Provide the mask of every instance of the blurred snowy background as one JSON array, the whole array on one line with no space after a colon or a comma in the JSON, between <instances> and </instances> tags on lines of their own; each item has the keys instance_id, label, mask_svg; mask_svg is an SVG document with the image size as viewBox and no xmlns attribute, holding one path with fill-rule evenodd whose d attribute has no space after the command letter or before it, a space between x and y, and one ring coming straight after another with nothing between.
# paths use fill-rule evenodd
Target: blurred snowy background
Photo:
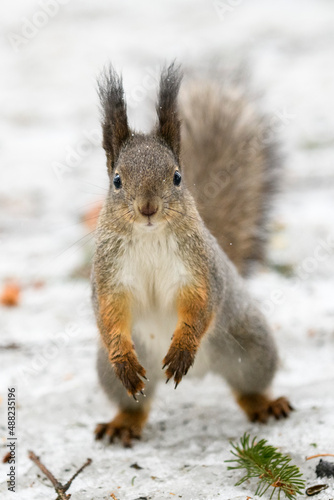
<instances>
[{"instance_id":1,"label":"blurred snowy background","mask_svg":"<svg viewBox=\"0 0 334 500\"><path fill-rule=\"evenodd\" d=\"M0 305L1 325L0 350L1 381L0 408L1 453L6 454L7 387L16 386L18 401L18 450L17 493L7 492L8 463L0 466L0 499L41 500L57 498L52 487L26 455L32 448L59 479L65 481L90 456L94 463L77 478L70 489L73 500L128 499L239 499L254 498L254 484L233 487L240 475L226 470L230 439L237 439L246 431L265 438L291 456L304 473L308 486L325 481L330 487L316 498L334 498L334 480L317 480L314 471L317 460L304 461L309 454L334 452L334 302L333 283L334 261L334 137L334 3L330 0L283 0L279 2L259 0L204 0L134 1L17 0L2 6L0 49L1 70L0 91L1 126L0 241L1 245L0 276L2 301L17 303L13 306ZM93 246L92 221L95 204L103 199L108 184L101 142L95 80L103 65L110 60L123 73L131 124L145 130L152 124L156 79L162 64L174 59L191 65L213 58L227 65L245 61L252 76L252 88L262 96L263 105L281 137L287 157L282 189L274 208L267 266L259 270L248 282L275 330L282 362L274 384L274 394L289 396L296 410L288 420L261 426L248 423L224 383L210 375L201 381L185 380L175 392L170 386L161 386L143 440L130 450L93 441L95 423L110 420L115 409L110 406L98 385L94 367L97 332L90 305L90 290L86 272ZM140 470L129 467L138 462Z\"/></svg>"}]
</instances>

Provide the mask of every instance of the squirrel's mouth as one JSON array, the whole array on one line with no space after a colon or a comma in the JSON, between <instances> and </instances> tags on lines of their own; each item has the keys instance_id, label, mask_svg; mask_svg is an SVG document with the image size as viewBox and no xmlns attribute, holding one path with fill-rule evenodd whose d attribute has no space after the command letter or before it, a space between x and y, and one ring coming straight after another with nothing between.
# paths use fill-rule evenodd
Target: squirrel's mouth
<instances>
[{"instance_id":1,"label":"squirrel's mouth","mask_svg":"<svg viewBox=\"0 0 334 500\"><path fill-rule=\"evenodd\" d=\"M137 219L136 224L144 230L144 229L150 231L158 228L161 227L161 223L163 222L163 218L159 217L158 213L157 215L151 216L139 217L141 218Z\"/></svg>"},{"instance_id":2,"label":"squirrel's mouth","mask_svg":"<svg viewBox=\"0 0 334 500\"><path fill-rule=\"evenodd\" d=\"M135 205L138 216L139 214L139 219L137 219L140 224L151 228L157 226L159 221L161 217L161 207L158 199L156 198L152 199L144 198L144 200L137 201Z\"/></svg>"}]
</instances>

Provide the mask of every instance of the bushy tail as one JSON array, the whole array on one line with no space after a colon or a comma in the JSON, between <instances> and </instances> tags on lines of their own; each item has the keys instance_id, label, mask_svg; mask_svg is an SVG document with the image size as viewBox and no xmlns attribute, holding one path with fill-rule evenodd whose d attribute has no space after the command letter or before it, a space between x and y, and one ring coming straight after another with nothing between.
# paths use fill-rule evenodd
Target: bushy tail
<instances>
[{"instance_id":1,"label":"bushy tail","mask_svg":"<svg viewBox=\"0 0 334 500\"><path fill-rule=\"evenodd\" d=\"M194 81L183 85L179 102L181 125L181 150L186 183L195 198L200 213L205 223L240 272L246 273L249 262L263 259L266 236L266 222L271 194L276 190L277 180L277 154L270 127L265 119L257 113L254 103L246 98L244 94L232 88L225 88L215 81Z\"/></svg>"}]
</instances>

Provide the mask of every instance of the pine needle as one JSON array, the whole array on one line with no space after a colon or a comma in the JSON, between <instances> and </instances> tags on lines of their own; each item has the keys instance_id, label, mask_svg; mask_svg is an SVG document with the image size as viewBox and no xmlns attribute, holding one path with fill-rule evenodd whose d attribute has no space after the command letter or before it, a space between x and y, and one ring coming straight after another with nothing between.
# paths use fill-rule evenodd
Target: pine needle
<instances>
[{"instance_id":1,"label":"pine needle","mask_svg":"<svg viewBox=\"0 0 334 500\"><path fill-rule=\"evenodd\" d=\"M235 486L240 485L249 479L254 478L259 478L255 495L261 496L265 494L271 486L273 489L269 498L272 499L277 491L278 495L278 500L280 500L282 491L289 500L294 500L297 494L302 494L302 490L305 486L305 482L302 478L302 474L297 466L290 464L291 458L280 453L275 447L268 445L266 440L263 439L256 443L256 436L250 443L250 435L245 433L238 444L230 443L234 450L230 452L237 458L225 461L227 462L236 462L237 466L229 466L228 470L241 469L246 469L246 474L237 482Z\"/></svg>"}]
</instances>

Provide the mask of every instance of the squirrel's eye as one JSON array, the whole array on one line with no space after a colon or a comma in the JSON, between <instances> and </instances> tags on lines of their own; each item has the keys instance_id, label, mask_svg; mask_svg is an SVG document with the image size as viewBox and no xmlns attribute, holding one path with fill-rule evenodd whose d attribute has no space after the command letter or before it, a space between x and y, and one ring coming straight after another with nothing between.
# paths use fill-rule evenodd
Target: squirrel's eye
<instances>
[{"instance_id":1,"label":"squirrel's eye","mask_svg":"<svg viewBox=\"0 0 334 500\"><path fill-rule=\"evenodd\" d=\"M114 176L113 183L116 189L120 189L122 185L121 179L119 174L117 174Z\"/></svg>"},{"instance_id":2,"label":"squirrel's eye","mask_svg":"<svg viewBox=\"0 0 334 500\"><path fill-rule=\"evenodd\" d=\"M175 186L179 186L181 182L182 177L181 176L180 172L179 171L175 171L174 175L173 182Z\"/></svg>"}]
</instances>

